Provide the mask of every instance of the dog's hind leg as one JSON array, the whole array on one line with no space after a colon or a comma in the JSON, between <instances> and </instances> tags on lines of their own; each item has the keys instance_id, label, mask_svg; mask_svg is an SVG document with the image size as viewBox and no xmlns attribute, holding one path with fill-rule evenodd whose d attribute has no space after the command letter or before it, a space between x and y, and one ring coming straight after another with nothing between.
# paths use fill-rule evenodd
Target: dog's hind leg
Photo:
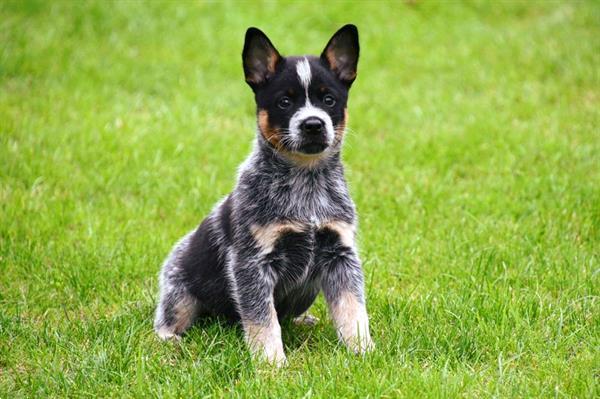
<instances>
[{"instance_id":1,"label":"dog's hind leg","mask_svg":"<svg viewBox=\"0 0 600 399\"><path fill-rule=\"evenodd\" d=\"M156 310L154 326L157 335L162 339L177 339L192 325L199 311L199 304L196 298L189 293L183 282L182 270L180 266L180 258L187 248L191 234L187 234L175 247L165 262L161 271L160 280L160 296L159 303Z\"/></svg>"},{"instance_id":2,"label":"dog's hind leg","mask_svg":"<svg viewBox=\"0 0 600 399\"><path fill-rule=\"evenodd\" d=\"M160 301L156 311L154 327L157 334L162 340L175 339L179 339L181 335L191 326L195 319L198 311L198 304L196 299L182 290L175 289L162 293Z\"/></svg>"}]
</instances>

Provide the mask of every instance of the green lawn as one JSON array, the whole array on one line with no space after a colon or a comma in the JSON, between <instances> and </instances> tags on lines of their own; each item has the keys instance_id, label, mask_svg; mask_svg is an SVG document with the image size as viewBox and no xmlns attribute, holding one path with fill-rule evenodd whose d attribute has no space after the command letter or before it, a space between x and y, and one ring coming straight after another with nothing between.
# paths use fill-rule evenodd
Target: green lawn
<instances>
[{"instance_id":1,"label":"green lawn","mask_svg":"<svg viewBox=\"0 0 600 399\"><path fill-rule=\"evenodd\" d=\"M250 3L1 1L0 6L0 397L86 396L165 397L221 396L274 397L599 397L600 387L600 2L455 2L413 1L405 3ZM213 320L198 325L179 343L160 343L151 331L159 266L174 242L199 222L234 185L237 166L249 152L255 129L253 96L243 80L240 55L246 27L260 26L284 54L319 53L335 30L348 21L359 25L363 53L350 101L350 128L344 153L348 179L360 216L360 240L376 351L364 358L355 357L339 346L321 298L312 310L322 321L314 328L283 326L289 367L278 371L253 363L245 348L241 330Z\"/></svg>"}]
</instances>

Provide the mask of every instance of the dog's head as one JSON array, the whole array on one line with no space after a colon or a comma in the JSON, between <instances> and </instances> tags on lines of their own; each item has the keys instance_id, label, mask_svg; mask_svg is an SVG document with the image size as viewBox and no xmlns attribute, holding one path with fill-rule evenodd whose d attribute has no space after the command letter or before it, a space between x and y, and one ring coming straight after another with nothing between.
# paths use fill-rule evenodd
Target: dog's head
<instances>
[{"instance_id":1,"label":"dog's head","mask_svg":"<svg viewBox=\"0 0 600 399\"><path fill-rule=\"evenodd\" d=\"M355 25L345 25L333 35L320 56L283 57L263 32L255 28L249 28L246 33L242 57L246 81L255 93L260 136L268 145L285 154L304 159L320 159L340 148L346 125L347 117L346 109L349 90L356 76L359 53L358 31Z\"/></svg>"}]
</instances>

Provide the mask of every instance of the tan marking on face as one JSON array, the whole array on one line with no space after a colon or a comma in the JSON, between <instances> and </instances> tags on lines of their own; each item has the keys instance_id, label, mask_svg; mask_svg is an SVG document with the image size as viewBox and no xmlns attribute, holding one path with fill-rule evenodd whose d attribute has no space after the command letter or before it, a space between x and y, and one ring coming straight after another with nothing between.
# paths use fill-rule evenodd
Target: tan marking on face
<instances>
[{"instance_id":1,"label":"tan marking on face","mask_svg":"<svg viewBox=\"0 0 600 399\"><path fill-rule=\"evenodd\" d=\"M269 318L267 322L263 324L242 320L246 340L252 354L257 356L277 366L283 366L286 361L281 338L281 329L278 320L276 311L271 301L269 305Z\"/></svg>"},{"instance_id":2,"label":"tan marking on face","mask_svg":"<svg viewBox=\"0 0 600 399\"><path fill-rule=\"evenodd\" d=\"M372 350L374 346L369 333L369 323L365 305L360 303L354 294L346 291L341 293L335 302L329 304L330 312L339 337L348 347L356 353L363 353Z\"/></svg>"},{"instance_id":3,"label":"tan marking on face","mask_svg":"<svg viewBox=\"0 0 600 399\"><path fill-rule=\"evenodd\" d=\"M348 120L348 113L347 108L344 108L344 116L343 118L335 128L335 136L338 141L340 141L343 137L344 136Z\"/></svg>"},{"instance_id":4,"label":"tan marking on face","mask_svg":"<svg viewBox=\"0 0 600 399\"><path fill-rule=\"evenodd\" d=\"M344 246L351 247L354 245L355 227L354 225L341 221L332 221L325 223L322 227L335 231L339 236L341 242Z\"/></svg>"},{"instance_id":5,"label":"tan marking on face","mask_svg":"<svg viewBox=\"0 0 600 399\"><path fill-rule=\"evenodd\" d=\"M322 160L327 158L330 153L327 148L324 152L317 154L312 154L294 153L283 150L279 151L284 155L290 160L297 166L309 169L315 167L320 164Z\"/></svg>"},{"instance_id":6,"label":"tan marking on face","mask_svg":"<svg viewBox=\"0 0 600 399\"><path fill-rule=\"evenodd\" d=\"M295 232L299 233L304 231L305 227L304 225L298 222L277 222L279 223L274 223L264 226L252 225L250 229L253 236L259 246L265 254L272 252L276 242L281 236L283 234L287 232Z\"/></svg>"},{"instance_id":7,"label":"tan marking on face","mask_svg":"<svg viewBox=\"0 0 600 399\"><path fill-rule=\"evenodd\" d=\"M281 133L279 128L274 127L270 125L269 120L268 112L263 109L258 112L258 123L261 134L266 140L279 150L281 149Z\"/></svg>"}]
</instances>

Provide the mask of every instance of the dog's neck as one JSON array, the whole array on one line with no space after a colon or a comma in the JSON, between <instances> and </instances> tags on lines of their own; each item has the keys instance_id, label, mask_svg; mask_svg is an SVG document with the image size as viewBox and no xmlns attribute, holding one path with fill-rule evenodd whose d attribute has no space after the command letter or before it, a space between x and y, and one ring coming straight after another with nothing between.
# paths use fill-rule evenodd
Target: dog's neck
<instances>
[{"instance_id":1,"label":"dog's neck","mask_svg":"<svg viewBox=\"0 0 600 399\"><path fill-rule=\"evenodd\" d=\"M253 151L238 170L238 179L234 193L255 208L265 208L261 222L267 223L269 219L278 218L308 222L331 220L342 220L350 223L354 221L354 206L349 195L339 151L331 154L312 167L299 166L260 139L255 142Z\"/></svg>"}]
</instances>

